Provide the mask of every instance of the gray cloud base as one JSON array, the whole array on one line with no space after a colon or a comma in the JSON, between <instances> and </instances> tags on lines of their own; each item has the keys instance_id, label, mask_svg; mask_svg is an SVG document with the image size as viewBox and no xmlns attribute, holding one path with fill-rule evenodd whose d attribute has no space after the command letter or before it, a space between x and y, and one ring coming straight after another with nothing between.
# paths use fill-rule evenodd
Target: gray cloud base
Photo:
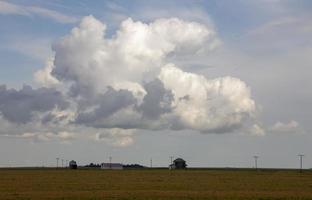
<instances>
[{"instance_id":1,"label":"gray cloud base","mask_svg":"<svg viewBox=\"0 0 312 200\"><path fill-rule=\"evenodd\" d=\"M0 110L3 117L13 123L26 123L32 121L34 112L44 112L49 111L57 107L62 110L67 108L69 106L69 102L65 99L62 93L52 88L44 88L34 89L30 86L26 85L25 84L21 90L7 89L5 85L0 85Z\"/></svg>"}]
</instances>

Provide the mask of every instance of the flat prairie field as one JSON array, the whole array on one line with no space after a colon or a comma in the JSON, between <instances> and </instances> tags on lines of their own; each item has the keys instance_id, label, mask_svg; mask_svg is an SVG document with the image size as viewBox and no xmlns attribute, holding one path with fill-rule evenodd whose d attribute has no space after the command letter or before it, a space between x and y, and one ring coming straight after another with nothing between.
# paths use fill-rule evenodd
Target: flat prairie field
<instances>
[{"instance_id":1,"label":"flat prairie field","mask_svg":"<svg viewBox=\"0 0 312 200\"><path fill-rule=\"evenodd\" d=\"M163 169L137 170L92 170L80 169L76 170L62 169L0 169L0 200L30 200L58 199L71 200L75 199L84 200L113 199L146 200L155 200L174 199L179 200L194 199L259 199L263 200L276 199L312 199L312 171L306 171L299 173L298 171L276 170L263 170L259 171L245 170L208 170L204 169L172 170Z\"/></svg>"}]
</instances>

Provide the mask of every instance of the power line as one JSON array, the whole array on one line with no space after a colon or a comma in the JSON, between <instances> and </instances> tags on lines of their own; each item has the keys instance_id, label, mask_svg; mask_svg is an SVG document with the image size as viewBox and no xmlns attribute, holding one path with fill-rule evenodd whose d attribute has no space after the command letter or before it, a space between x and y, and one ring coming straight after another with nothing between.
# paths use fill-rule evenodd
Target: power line
<instances>
[{"instance_id":1,"label":"power line","mask_svg":"<svg viewBox=\"0 0 312 200\"><path fill-rule=\"evenodd\" d=\"M112 169L112 157L111 156L109 157L110 169Z\"/></svg>"},{"instance_id":2,"label":"power line","mask_svg":"<svg viewBox=\"0 0 312 200\"><path fill-rule=\"evenodd\" d=\"M173 166L173 158L175 157L171 156L170 157L170 170Z\"/></svg>"},{"instance_id":3,"label":"power line","mask_svg":"<svg viewBox=\"0 0 312 200\"><path fill-rule=\"evenodd\" d=\"M56 167L58 168L59 159L61 158L56 158L57 163Z\"/></svg>"},{"instance_id":4,"label":"power line","mask_svg":"<svg viewBox=\"0 0 312 200\"><path fill-rule=\"evenodd\" d=\"M258 160L259 156L253 156L255 160L255 168L257 171L258 167Z\"/></svg>"},{"instance_id":5,"label":"power line","mask_svg":"<svg viewBox=\"0 0 312 200\"><path fill-rule=\"evenodd\" d=\"M300 173L302 173L303 162L303 158L305 156L302 154L297 155L299 156L300 160Z\"/></svg>"}]
</instances>

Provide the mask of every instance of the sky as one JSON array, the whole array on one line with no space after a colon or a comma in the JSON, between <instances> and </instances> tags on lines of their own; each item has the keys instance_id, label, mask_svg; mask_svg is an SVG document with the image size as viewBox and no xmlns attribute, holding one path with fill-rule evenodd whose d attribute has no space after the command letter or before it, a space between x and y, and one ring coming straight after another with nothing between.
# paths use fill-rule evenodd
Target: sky
<instances>
[{"instance_id":1,"label":"sky","mask_svg":"<svg viewBox=\"0 0 312 200\"><path fill-rule=\"evenodd\" d=\"M312 65L312 2L307 0L239 0L235 1L219 0L172 0L166 1L146 0L101 0L96 1L72 0L64 1L22 0L0 1L0 166L55 166L57 157L66 160L75 160L80 164L108 162L111 156L113 162L128 164L136 163L149 166L152 158L154 167L168 166L171 156L184 158L189 167L254 167L254 155L259 156L258 167L275 168L299 168L299 154L304 154L304 168L312 168L311 142L312 118Z\"/></svg>"}]
</instances>

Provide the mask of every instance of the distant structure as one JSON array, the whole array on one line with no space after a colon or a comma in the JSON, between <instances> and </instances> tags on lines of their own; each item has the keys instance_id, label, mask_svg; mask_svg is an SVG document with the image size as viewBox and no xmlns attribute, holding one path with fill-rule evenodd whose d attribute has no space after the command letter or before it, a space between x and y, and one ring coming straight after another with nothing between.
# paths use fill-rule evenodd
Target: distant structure
<instances>
[{"instance_id":1,"label":"distant structure","mask_svg":"<svg viewBox=\"0 0 312 200\"><path fill-rule=\"evenodd\" d=\"M186 165L187 167L186 161L181 158L178 158L176 159L169 165L169 169L186 169Z\"/></svg>"},{"instance_id":2,"label":"distant structure","mask_svg":"<svg viewBox=\"0 0 312 200\"><path fill-rule=\"evenodd\" d=\"M146 168L146 167L139 164L125 164L127 165L123 165L123 169L142 169Z\"/></svg>"},{"instance_id":3,"label":"distant structure","mask_svg":"<svg viewBox=\"0 0 312 200\"><path fill-rule=\"evenodd\" d=\"M77 169L77 165L76 161L72 160L69 162L69 168L72 169Z\"/></svg>"},{"instance_id":4,"label":"distant structure","mask_svg":"<svg viewBox=\"0 0 312 200\"><path fill-rule=\"evenodd\" d=\"M101 169L107 169L122 170L123 168L123 164L119 163L102 163L101 165Z\"/></svg>"}]
</instances>

